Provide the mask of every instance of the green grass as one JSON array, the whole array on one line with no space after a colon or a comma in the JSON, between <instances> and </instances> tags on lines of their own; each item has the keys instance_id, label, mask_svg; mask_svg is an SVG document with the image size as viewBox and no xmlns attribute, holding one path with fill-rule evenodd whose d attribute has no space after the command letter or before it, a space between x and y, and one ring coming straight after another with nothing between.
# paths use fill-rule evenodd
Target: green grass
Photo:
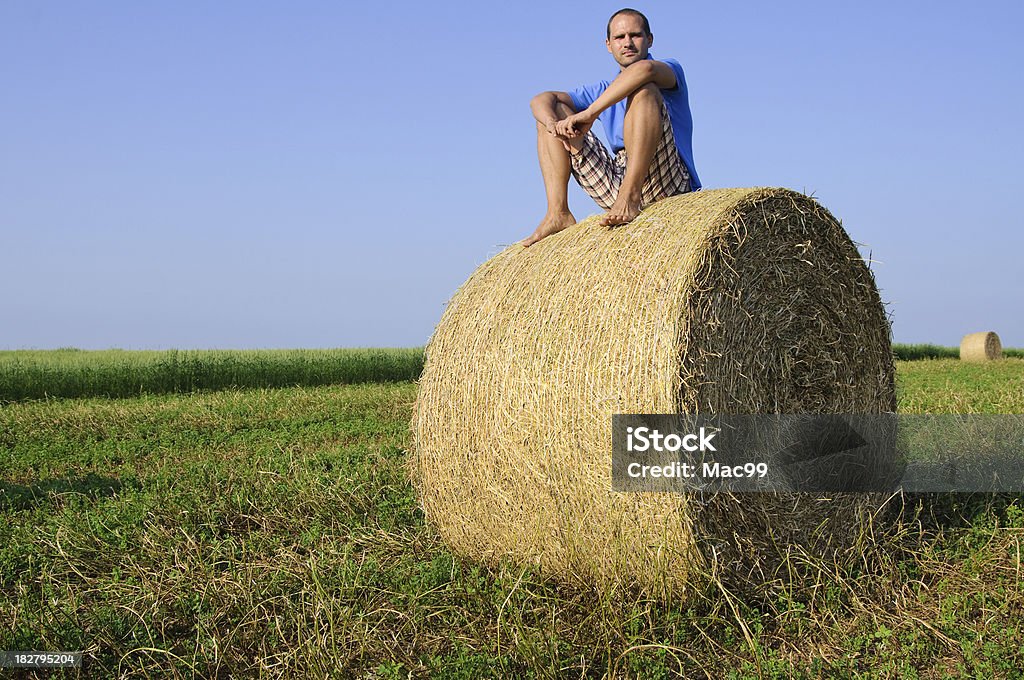
<instances>
[{"instance_id":1,"label":"green grass","mask_svg":"<svg viewBox=\"0 0 1024 680\"><path fill-rule=\"evenodd\" d=\"M959 347L949 347L932 344L912 344L894 343L893 352L897 359L905 361L927 359L958 359L960 355ZM1003 348L1003 356L1009 358L1024 358L1024 349L1018 348Z\"/></svg>"},{"instance_id":2,"label":"green grass","mask_svg":"<svg viewBox=\"0 0 1024 680\"><path fill-rule=\"evenodd\" d=\"M0 402L51 397L128 397L148 393L155 394L231 388L307 386L377 382L409 381L418 377L423 365L423 348L400 349L260 350L126 351L122 350L86 351L71 349L44 351L22 350L0 352Z\"/></svg>"},{"instance_id":3,"label":"green grass","mask_svg":"<svg viewBox=\"0 0 1024 680\"><path fill-rule=\"evenodd\" d=\"M937 359L925 361L898 362L897 373L899 402L898 411L904 413L1024 413L1024 361L1018 358L986 363L965 363L955 359Z\"/></svg>"},{"instance_id":4,"label":"green grass","mask_svg":"<svg viewBox=\"0 0 1024 680\"><path fill-rule=\"evenodd\" d=\"M68 348L59 350L0 350L0 402L50 398L71 398L101 396L113 398L222 389L310 386L416 380L423 366L423 348L387 349L273 350L205 350L131 351L119 350L87 351ZM892 347L897 358L904 360L958 358L959 349L930 345L896 345ZM1024 358L1024 350L1005 349L1006 356Z\"/></svg>"},{"instance_id":5,"label":"green grass","mask_svg":"<svg viewBox=\"0 0 1024 680\"><path fill-rule=\"evenodd\" d=\"M629 591L610 594L556 582L511 562L483 567L452 555L424 520L407 477L408 423L416 385L405 382L26 402L0 405L0 650L84 650L86 676L361 677L371 678L586 677L1013 677L1024 663L1024 572L1021 565L1024 509L1021 497L925 496L909 499L869 554L820 579L808 593L773 591L759 600L699 592L689 603L659 603ZM972 367L948 360L898 363L900 410L907 412L1024 412L1024 360Z\"/></svg>"},{"instance_id":6,"label":"green grass","mask_svg":"<svg viewBox=\"0 0 1024 680\"><path fill-rule=\"evenodd\" d=\"M895 343L893 346L893 352L897 359L905 361L925 359L959 358L959 347L948 347L931 344L905 344Z\"/></svg>"}]
</instances>

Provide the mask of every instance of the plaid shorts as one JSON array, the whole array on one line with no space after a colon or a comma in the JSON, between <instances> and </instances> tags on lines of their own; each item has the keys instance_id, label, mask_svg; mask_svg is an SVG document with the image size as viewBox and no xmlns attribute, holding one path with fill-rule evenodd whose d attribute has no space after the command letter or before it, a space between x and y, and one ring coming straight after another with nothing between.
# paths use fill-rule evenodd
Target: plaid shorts
<instances>
[{"instance_id":1,"label":"plaid shorts","mask_svg":"<svg viewBox=\"0 0 1024 680\"><path fill-rule=\"evenodd\" d=\"M627 159L626 150L622 149L613 157L607 147L599 140L591 129L585 136L583 145L579 153L570 154L572 173L581 187L604 209L610 209L619 191L626 169ZM661 102L662 135L642 191L642 208L662 198L688 192L690 188L690 179L687 167L681 158L675 143L671 122L666 106Z\"/></svg>"}]
</instances>

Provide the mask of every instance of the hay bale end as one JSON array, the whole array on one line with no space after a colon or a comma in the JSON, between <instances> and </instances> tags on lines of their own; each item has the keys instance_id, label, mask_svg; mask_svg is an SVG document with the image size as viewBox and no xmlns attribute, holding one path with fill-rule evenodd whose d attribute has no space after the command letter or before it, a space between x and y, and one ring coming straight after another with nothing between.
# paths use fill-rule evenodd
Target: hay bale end
<instances>
[{"instance_id":1,"label":"hay bale end","mask_svg":"<svg viewBox=\"0 0 1024 680\"><path fill-rule=\"evenodd\" d=\"M963 337L960 346L960 360L971 362L983 362L1002 359L1002 346L998 335L994 332L989 331L969 334Z\"/></svg>"}]
</instances>

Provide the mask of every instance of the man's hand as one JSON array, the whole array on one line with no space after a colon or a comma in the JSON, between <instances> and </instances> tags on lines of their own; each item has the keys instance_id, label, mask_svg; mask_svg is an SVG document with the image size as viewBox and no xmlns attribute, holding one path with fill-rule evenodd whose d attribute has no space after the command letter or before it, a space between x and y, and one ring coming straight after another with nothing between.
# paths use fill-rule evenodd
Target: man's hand
<instances>
[{"instance_id":1,"label":"man's hand","mask_svg":"<svg viewBox=\"0 0 1024 680\"><path fill-rule=\"evenodd\" d=\"M557 128L559 121L556 119L552 119L544 123L544 126L548 134L558 139L562 144L566 151L573 152L571 145L569 144L568 137L558 132Z\"/></svg>"},{"instance_id":2,"label":"man's hand","mask_svg":"<svg viewBox=\"0 0 1024 680\"><path fill-rule=\"evenodd\" d=\"M566 140L564 136L558 133L557 129L557 125L559 121L555 118L553 118L544 123L544 126L548 134L557 138L561 140L565 144Z\"/></svg>"},{"instance_id":3,"label":"man's hand","mask_svg":"<svg viewBox=\"0 0 1024 680\"><path fill-rule=\"evenodd\" d=\"M586 110L581 112L573 114L557 122L555 126L556 136L572 139L585 135L594 123L595 118Z\"/></svg>"}]
</instances>

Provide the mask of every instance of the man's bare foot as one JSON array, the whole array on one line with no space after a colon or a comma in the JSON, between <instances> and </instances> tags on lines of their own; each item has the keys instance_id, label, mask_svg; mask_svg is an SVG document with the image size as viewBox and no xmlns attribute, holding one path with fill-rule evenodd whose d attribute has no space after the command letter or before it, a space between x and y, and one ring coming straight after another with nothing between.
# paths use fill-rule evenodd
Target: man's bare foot
<instances>
[{"instance_id":1,"label":"man's bare foot","mask_svg":"<svg viewBox=\"0 0 1024 680\"><path fill-rule=\"evenodd\" d=\"M522 244L527 247L552 234L556 233L576 224L576 220L570 211L566 210L565 212L547 213L532 235L523 241Z\"/></svg>"},{"instance_id":2,"label":"man's bare foot","mask_svg":"<svg viewBox=\"0 0 1024 680\"><path fill-rule=\"evenodd\" d=\"M628 197L621 191L612 206L601 219L601 224L608 226L612 226L625 224L631 221L639 215L641 198L640 196L632 197Z\"/></svg>"}]
</instances>

